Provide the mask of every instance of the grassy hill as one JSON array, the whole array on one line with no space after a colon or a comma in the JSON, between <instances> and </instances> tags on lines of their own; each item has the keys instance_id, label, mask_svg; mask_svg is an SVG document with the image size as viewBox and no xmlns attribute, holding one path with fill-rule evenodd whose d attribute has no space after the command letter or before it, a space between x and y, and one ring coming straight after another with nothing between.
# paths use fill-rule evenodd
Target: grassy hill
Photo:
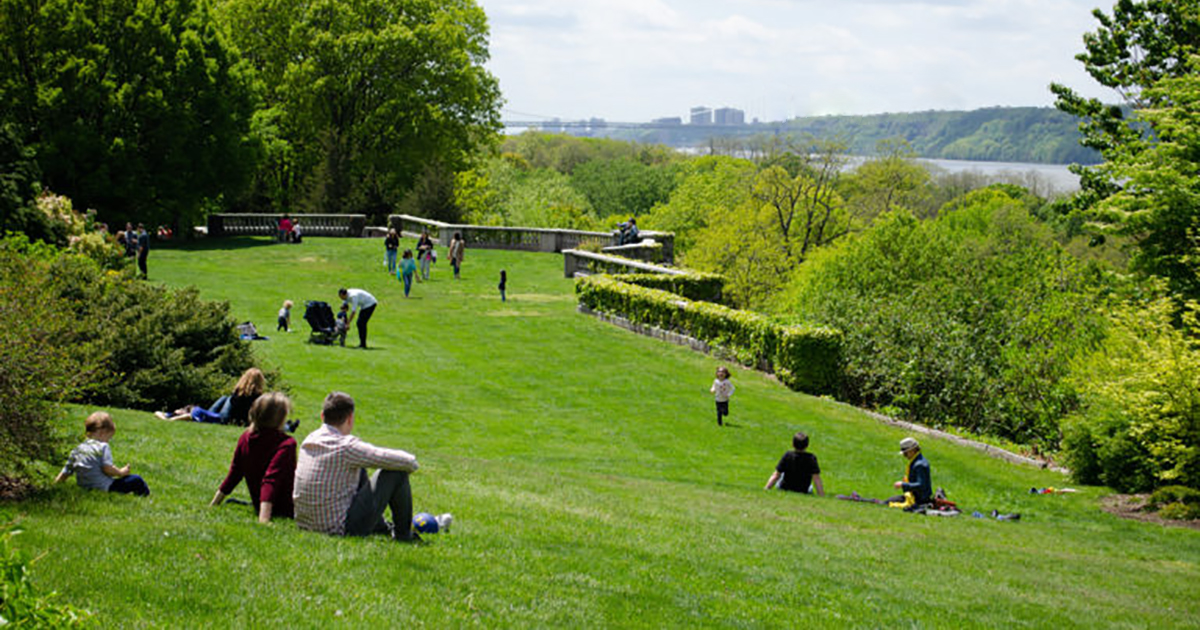
<instances>
[{"instance_id":1,"label":"grassy hill","mask_svg":"<svg viewBox=\"0 0 1200 630\"><path fill-rule=\"evenodd\" d=\"M170 285L194 284L209 298L230 300L238 317L252 320L272 339L255 343L267 366L279 368L292 389L301 436L316 427L321 399L332 389L346 390L358 399L356 431L363 439L415 452L423 467L412 479L416 510L455 513L455 530L416 548L381 539L337 539L300 531L289 521L258 527L247 507L207 508L240 432L236 428L159 421L142 412L116 411L115 457L147 478L154 495L144 500L61 487L18 506L26 531L19 544L42 557L33 570L38 585L97 613L100 627L397 627L403 625L506 627L742 627L877 626L1194 627L1200 617L1200 532L1123 521L1098 510L1099 487L1071 495L1030 496L1028 488L1068 484L1055 473L1010 465L952 445L923 439L934 477L968 512L956 518L924 517L883 507L761 490L796 429L810 433L828 492L887 497L905 465L895 446L903 434L843 405L794 393L762 374L734 369L733 427L717 428L708 389L717 360L623 331L576 313L559 255L468 251L462 281L454 281L445 262L405 301L401 285L384 273L379 241L316 238L292 247L255 239L231 239L151 252L150 279ZM366 288L382 301L371 323L371 351L308 345L302 305L307 298L334 302L339 285ZM294 334L273 333L275 312L286 297L296 301ZM971 518L975 509L1022 513L1019 523ZM501 267L508 270L510 301L501 304L495 287ZM79 428L87 409L76 409L69 422Z\"/></svg>"}]
</instances>

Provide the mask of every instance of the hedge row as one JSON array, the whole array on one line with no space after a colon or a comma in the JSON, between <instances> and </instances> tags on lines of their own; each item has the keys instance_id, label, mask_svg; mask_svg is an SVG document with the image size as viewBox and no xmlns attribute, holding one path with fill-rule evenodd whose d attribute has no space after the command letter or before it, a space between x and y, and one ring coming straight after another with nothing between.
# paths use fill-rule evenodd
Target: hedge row
<instances>
[{"instance_id":1,"label":"hedge row","mask_svg":"<svg viewBox=\"0 0 1200 630\"><path fill-rule=\"evenodd\" d=\"M685 275L646 274L620 274L613 277L618 281L652 289L656 289L682 296L690 300L721 304L724 287L724 277L718 274L699 272L690 272Z\"/></svg>"},{"instance_id":2,"label":"hedge row","mask_svg":"<svg viewBox=\"0 0 1200 630\"><path fill-rule=\"evenodd\" d=\"M576 280L576 292L580 303L593 310L621 316L635 323L680 332L733 353L739 362L773 371L783 383L792 389L818 395L837 393L841 384L841 355L842 335L840 331L823 327L783 326L757 313L732 309L718 304L696 301L665 291L627 283L609 276L590 276Z\"/></svg>"}]
</instances>

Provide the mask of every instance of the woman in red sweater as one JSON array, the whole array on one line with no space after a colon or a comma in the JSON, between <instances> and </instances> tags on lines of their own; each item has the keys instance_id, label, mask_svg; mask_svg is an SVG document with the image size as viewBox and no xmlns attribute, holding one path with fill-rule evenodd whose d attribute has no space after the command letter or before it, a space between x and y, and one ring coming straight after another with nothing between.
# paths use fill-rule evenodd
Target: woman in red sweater
<instances>
[{"instance_id":1,"label":"woman in red sweater","mask_svg":"<svg viewBox=\"0 0 1200 630\"><path fill-rule=\"evenodd\" d=\"M269 523L273 516L293 518L292 490L296 465L296 440L282 431L282 426L292 406L288 397L279 391L261 395L252 405L249 412L250 428L240 436L231 463L229 473L211 501L212 506L220 505L244 478L260 523Z\"/></svg>"}]
</instances>

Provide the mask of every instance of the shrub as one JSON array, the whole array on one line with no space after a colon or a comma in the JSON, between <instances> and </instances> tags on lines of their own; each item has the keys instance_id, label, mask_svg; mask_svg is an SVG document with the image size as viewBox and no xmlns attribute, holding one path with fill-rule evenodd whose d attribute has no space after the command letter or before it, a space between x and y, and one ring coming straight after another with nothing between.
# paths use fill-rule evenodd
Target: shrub
<instances>
[{"instance_id":1,"label":"shrub","mask_svg":"<svg viewBox=\"0 0 1200 630\"><path fill-rule=\"evenodd\" d=\"M1189 505L1179 502L1168 504L1159 509L1158 514L1161 518L1172 520L1187 520L1200 519L1200 505Z\"/></svg>"},{"instance_id":2,"label":"shrub","mask_svg":"<svg viewBox=\"0 0 1200 630\"><path fill-rule=\"evenodd\" d=\"M576 290L580 303L594 310L621 315L633 322L681 332L731 352L740 363L776 371L783 382L791 388L813 394L834 393L840 385L841 365L841 332L827 328L781 325L760 314L732 309L716 304L692 301L668 292L625 283L607 276L590 276L577 280Z\"/></svg>"},{"instance_id":3,"label":"shrub","mask_svg":"<svg viewBox=\"0 0 1200 630\"><path fill-rule=\"evenodd\" d=\"M227 303L201 300L196 289L168 290L137 280L131 271L104 270L92 260L63 251L47 255L26 255L20 263L26 281L39 289L41 303L62 311L71 324L57 331L45 344L47 351L66 353L67 360L90 366L89 361L102 361L103 370L89 375L89 384L69 399L96 404L145 409L161 409L182 403L206 403L225 392L242 372L255 364L249 343L239 340ZM267 375L273 383L278 375L273 373Z\"/></svg>"},{"instance_id":4,"label":"shrub","mask_svg":"<svg viewBox=\"0 0 1200 630\"><path fill-rule=\"evenodd\" d=\"M1200 507L1200 490L1195 489L1184 486L1173 485L1163 487L1155 490L1150 499L1150 504L1156 506L1163 506L1174 503L1179 503L1190 506L1195 506Z\"/></svg>"},{"instance_id":5,"label":"shrub","mask_svg":"<svg viewBox=\"0 0 1200 630\"><path fill-rule=\"evenodd\" d=\"M1085 483L1102 482L1123 492L1142 492L1166 484L1200 488L1200 354L1198 304L1188 302L1180 313L1173 301L1164 297L1143 304L1125 303L1114 305L1109 314L1109 334L1102 344L1076 362L1070 379L1082 394L1086 407L1072 422L1069 436L1064 437L1064 450L1078 480Z\"/></svg>"},{"instance_id":6,"label":"shrub","mask_svg":"<svg viewBox=\"0 0 1200 630\"><path fill-rule=\"evenodd\" d=\"M31 562L26 555L15 548L13 540L21 531L14 522L0 526L0 626L19 628L50 628L81 627L90 617L90 613L53 601L57 594L39 595L30 580Z\"/></svg>"},{"instance_id":7,"label":"shrub","mask_svg":"<svg viewBox=\"0 0 1200 630\"><path fill-rule=\"evenodd\" d=\"M0 242L0 319L5 323L0 328L0 354L5 365L0 371L0 475L23 475L35 462L55 459L62 443L52 424L59 413L57 403L79 394L84 384L98 372L101 356L84 348L71 348L61 342L73 334L75 323L72 315L62 302L45 297L43 279L32 262L37 255L48 256L53 252L46 246L31 246L24 237Z\"/></svg>"},{"instance_id":8,"label":"shrub","mask_svg":"<svg viewBox=\"0 0 1200 630\"><path fill-rule=\"evenodd\" d=\"M643 287L660 290L679 295L695 301L721 303L722 294L724 286L724 279L722 275L700 272L691 272L685 275L649 274L620 274L612 276L614 280Z\"/></svg>"},{"instance_id":9,"label":"shrub","mask_svg":"<svg viewBox=\"0 0 1200 630\"><path fill-rule=\"evenodd\" d=\"M1030 217L1021 203L996 190L983 190L934 220L922 221L904 213L888 214L866 231L818 251L805 261L787 290L776 297L774 308L780 315L844 331L846 397L862 406L892 406L908 418L936 426L947 425L1055 450L1060 439L1059 420L1079 408L1078 391L1068 379L1072 358L1086 352L1101 337L1104 325L1097 295L1100 278L1062 251L1047 228Z\"/></svg>"}]
</instances>

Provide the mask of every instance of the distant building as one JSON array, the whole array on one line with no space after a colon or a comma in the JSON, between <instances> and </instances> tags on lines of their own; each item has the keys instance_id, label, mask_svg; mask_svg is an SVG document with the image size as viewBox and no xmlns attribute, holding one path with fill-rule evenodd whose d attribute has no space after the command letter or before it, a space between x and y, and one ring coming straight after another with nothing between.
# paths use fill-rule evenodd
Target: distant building
<instances>
[{"instance_id":1,"label":"distant building","mask_svg":"<svg viewBox=\"0 0 1200 630\"><path fill-rule=\"evenodd\" d=\"M713 109L706 107L700 106L698 107L692 107L690 111L690 124L695 125L709 125L713 124Z\"/></svg>"},{"instance_id":2,"label":"distant building","mask_svg":"<svg viewBox=\"0 0 1200 630\"><path fill-rule=\"evenodd\" d=\"M682 125L683 121L681 117L665 117L661 118L657 118L652 120L652 124L668 126L666 125Z\"/></svg>"},{"instance_id":3,"label":"distant building","mask_svg":"<svg viewBox=\"0 0 1200 630\"><path fill-rule=\"evenodd\" d=\"M745 124L745 114L743 110L732 108L724 107L713 110L713 122L717 125L741 125Z\"/></svg>"}]
</instances>

